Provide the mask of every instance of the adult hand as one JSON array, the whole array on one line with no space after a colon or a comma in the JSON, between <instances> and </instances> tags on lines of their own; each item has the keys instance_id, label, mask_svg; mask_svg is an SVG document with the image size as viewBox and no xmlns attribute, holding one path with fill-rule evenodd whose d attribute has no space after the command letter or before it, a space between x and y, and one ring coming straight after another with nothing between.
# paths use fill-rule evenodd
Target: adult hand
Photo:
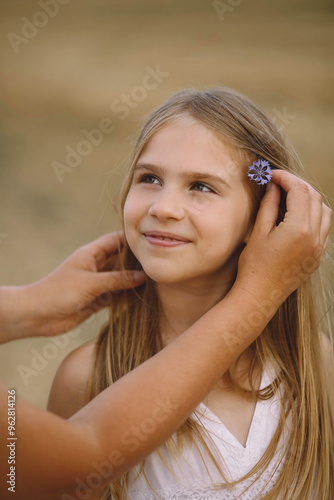
<instances>
[{"instance_id":1,"label":"adult hand","mask_svg":"<svg viewBox=\"0 0 334 500\"><path fill-rule=\"evenodd\" d=\"M235 284L247 291L258 301L271 299L276 305L280 305L306 278L316 270L319 266L328 241L331 221L333 213L323 202L319 193L303 180L284 170L273 170L272 181L261 203L251 236L244 250L240 255L237 278ZM278 216L280 197L280 185L286 193L286 212L283 221L276 226Z\"/></svg>"},{"instance_id":2,"label":"adult hand","mask_svg":"<svg viewBox=\"0 0 334 500\"><path fill-rule=\"evenodd\" d=\"M112 292L121 289L132 288L143 284L145 280L145 274L141 271L113 271L113 265L118 253L118 247L122 245L123 237L121 232L114 232L105 235L83 246L77 250L49 275L39 281L32 284L20 287L2 287L1 292L2 306L1 310L0 331L5 332L11 330L11 338L16 338L24 336L50 336L62 334L80 324L92 314L109 304L112 299ZM4 318L7 314L7 322L11 322L9 330L4 323Z\"/></svg>"}]
</instances>

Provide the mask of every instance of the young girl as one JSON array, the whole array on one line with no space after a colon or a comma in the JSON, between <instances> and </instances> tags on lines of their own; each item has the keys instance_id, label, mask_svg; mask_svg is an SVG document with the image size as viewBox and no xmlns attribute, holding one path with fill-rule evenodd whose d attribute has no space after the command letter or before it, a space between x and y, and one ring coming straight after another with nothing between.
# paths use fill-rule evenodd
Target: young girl
<instances>
[{"instance_id":1,"label":"young girl","mask_svg":"<svg viewBox=\"0 0 334 500\"><path fill-rule=\"evenodd\" d=\"M186 90L178 92L152 113L140 133L120 198L120 213L127 243L120 253L120 265L127 269L143 269L149 278L143 287L117 294L111 306L110 324L100 333L96 345L83 346L73 362L82 367L90 365L88 400L165 347L191 326L229 292L237 276L239 258L250 237L259 205L271 176L268 166L298 173L299 161L277 126L258 107L236 92L221 87L204 91ZM319 298L321 291L308 275L313 263L306 259L299 270L287 269L282 281L293 284L307 278L283 303L261 334L239 357L179 430L139 466L91 498L116 499L237 499L311 499L327 500L334 497L333 415L331 411L330 376L324 362L323 351L331 352L331 345L320 330L318 305L315 301L314 290ZM84 396L69 403L65 385L60 392L59 385L51 394L48 408L68 417L87 401ZM130 431L125 439L130 447L150 433L150 424L144 421L142 426ZM277 282L272 282L272 293L258 308L270 308L274 296L281 293ZM278 225L283 219L285 211L283 191ZM258 322L259 312L255 310L248 320L250 324ZM87 386L88 369L82 375L82 391ZM255 272L254 290L257 285Z\"/></svg>"}]
</instances>

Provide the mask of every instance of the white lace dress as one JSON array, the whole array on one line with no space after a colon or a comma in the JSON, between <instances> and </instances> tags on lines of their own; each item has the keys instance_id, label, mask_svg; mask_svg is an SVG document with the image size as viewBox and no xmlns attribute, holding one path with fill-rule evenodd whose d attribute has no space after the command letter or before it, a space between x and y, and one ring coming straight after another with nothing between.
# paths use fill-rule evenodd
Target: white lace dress
<instances>
[{"instance_id":1,"label":"white lace dress","mask_svg":"<svg viewBox=\"0 0 334 500\"><path fill-rule=\"evenodd\" d=\"M195 446L188 446L182 454L182 459L175 460L164 445L159 449L163 457L164 463L156 452L147 457L145 467L145 474L152 487L151 489L143 474L138 475L138 468L133 469L130 474L128 500L153 500L157 499L174 500L203 500L222 499L230 500L238 498L245 500L253 500L262 498L273 486L280 469L274 470L277 463L277 457L275 456L259 480L244 493L245 488L253 482L254 478L250 478L237 485L232 489L212 489L213 484L222 484L222 479L209 459L203 462L200 453ZM280 413L279 392L270 400L257 402L245 448L216 416L202 402L192 415L208 432L218 451L217 460L227 475L228 480L238 480L248 472L259 460L265 451L276 429ZM262 377L260 388L265 388L273 379L273 374L264 369Z\"/></svg>"}]
</instances>

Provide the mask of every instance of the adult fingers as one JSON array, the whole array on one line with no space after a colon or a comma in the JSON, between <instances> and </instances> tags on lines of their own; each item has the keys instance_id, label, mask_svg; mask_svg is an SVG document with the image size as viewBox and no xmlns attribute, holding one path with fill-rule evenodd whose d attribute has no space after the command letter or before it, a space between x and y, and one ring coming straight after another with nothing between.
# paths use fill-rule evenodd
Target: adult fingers
<instances>
[{"instance_id":1,"label":"adult fingers","mask_svg":"<svg viewBox=\"0 0 334 500\"><path fill-rule=\"evenodd\" d=\"M114 291L116 290L133 288L142 285L145 281L145 273L142 271L135 271L127 270L125 271L119 271L105 272L95 273L94 277L90 276L91 281L92 279L92 284L90 288L92 293L96 296L109 291Z\"/></svg>"},{"instance_id":2,"label":"adult fingers","mask_svg":"<svg viewBox=\"0 0 334 500\"><path fill-rule=\"evenodd\" d=\"M320 244L322 247L322 252L324 252L326 248L328 241L330 232L332 217L333 219L333 212L328 206L323 203L322 204L322 218L320 230Z\"/></svg>"},{"instance_id":3,"label":"adult fingers","mask_svg":"<svg viewBox=\"0 0 334 500\"><path fill-rule=\"evenodd\" d=\"M270 186L266 193L261 201L260 208L259 208L254 226L253 233L261 233L268 234L276 224L277 219L279 210L280 196L280 189L275 183L271 183L267 186Z\"/></svg>"},{"instance_id":4,"label":"adult fingers","mask_svg":"<svg viewBox=\"0 0 334 500\"><path fill-rule=\"evenodd\" d=\"M309 235L312 239L315 250L315 254L323 253L327 244L333 213L331 209L323 203L321 195L309 184L290 173L282 170L273 170L273 174L272 179L280 184L287 193L287 210L289 218L293 217L295 223L299 230L307 229Z\"/></svg>"},{"instance_id":5,"label":"adult fingers","mask_svg":"<svg viewBox=\"0 0 334 500\"><path fill-rule=\"evenodd\" d=\"M122 245L124 240L123 231L117 231L110 233L106 234L89 243L82 248L86 255L92 256L95 260L98 268L102 267L110 256L115 254Z\"/></svg>"},{"instance_id":6,"label":"adult fingers","mask_svg":"<svg viewBox=\"0 0 334 500\"><path fill-rule=\"evenodd\" d=\"M324 243L329 230L328 221L328 208L323 204L321 195L308 183L288 172L280 170L273 170L273 179L278 182L287 193L286 204L287 212L285 217L285 221L292 222L296 230L306 236L305 244L310 244L314 249L314 253L317 254L323 251ZM324 218L324 208L326 213Z\"/></svg>"},{"instance_id":7,"label":"adult fingers","mask_svg":"<svg viewBox=\"0 0 334 500\"><path fill-rule=\"evenodd\" d=\"M314 236L318 238L318 244L320 244L320 240L321 228L323 216L323 203L321 195L316 191L313 188L310 192L310 222L311 228L314 232Z\"/></svg>"},{"instance_id":8,"label":"adult fingers","mask_svg":"<svg viewBox=\"0 0 334 500\"><path fill-rule=\"evenodd\" d=\"M307 183L292 173L282 169L273 169L272 172L272 181L281 186L287 194L293 187L299 186L297 185L301 184L307 184Z\"/></svg>"},{"instance_id":9,"label":"adult fingers","mask_svg":"<svg viewBox=\"0 0 334 500\"><path fill-rule=\"evenodd\" d=\"M316 192L310 185L301 179L287 171L273 169L272 181L281 186L286 193L286 207L287 213L285 219L293 220L295 225L302 229L310 223L310 204L312 200L312 194Z\"/></svg>"}]
</instances>

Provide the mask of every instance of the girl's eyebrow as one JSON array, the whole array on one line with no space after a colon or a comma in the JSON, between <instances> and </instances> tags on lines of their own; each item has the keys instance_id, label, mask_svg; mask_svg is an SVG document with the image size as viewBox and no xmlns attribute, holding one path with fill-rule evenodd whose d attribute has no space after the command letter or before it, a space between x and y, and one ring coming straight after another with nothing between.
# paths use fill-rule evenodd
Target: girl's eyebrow
<instances>
[{"instance_id":1,"label":"girl's eyebrow","mask_svg":"<svg viewBox=\"0 0 334 500\"><path fill-rule=\"evenodd\" d=\"M215 174L199 172L191 171L186 171L181 174L183 178L184 177L193 181L206 181L217 182L221 184L225 187L231 188L230 184L226 180L219 176ZM145 169L157 174L163 174L167 171L164 167L149 163L137 163L134 168L133 172L143 169Z\"/></svg>"}]
</instances>

